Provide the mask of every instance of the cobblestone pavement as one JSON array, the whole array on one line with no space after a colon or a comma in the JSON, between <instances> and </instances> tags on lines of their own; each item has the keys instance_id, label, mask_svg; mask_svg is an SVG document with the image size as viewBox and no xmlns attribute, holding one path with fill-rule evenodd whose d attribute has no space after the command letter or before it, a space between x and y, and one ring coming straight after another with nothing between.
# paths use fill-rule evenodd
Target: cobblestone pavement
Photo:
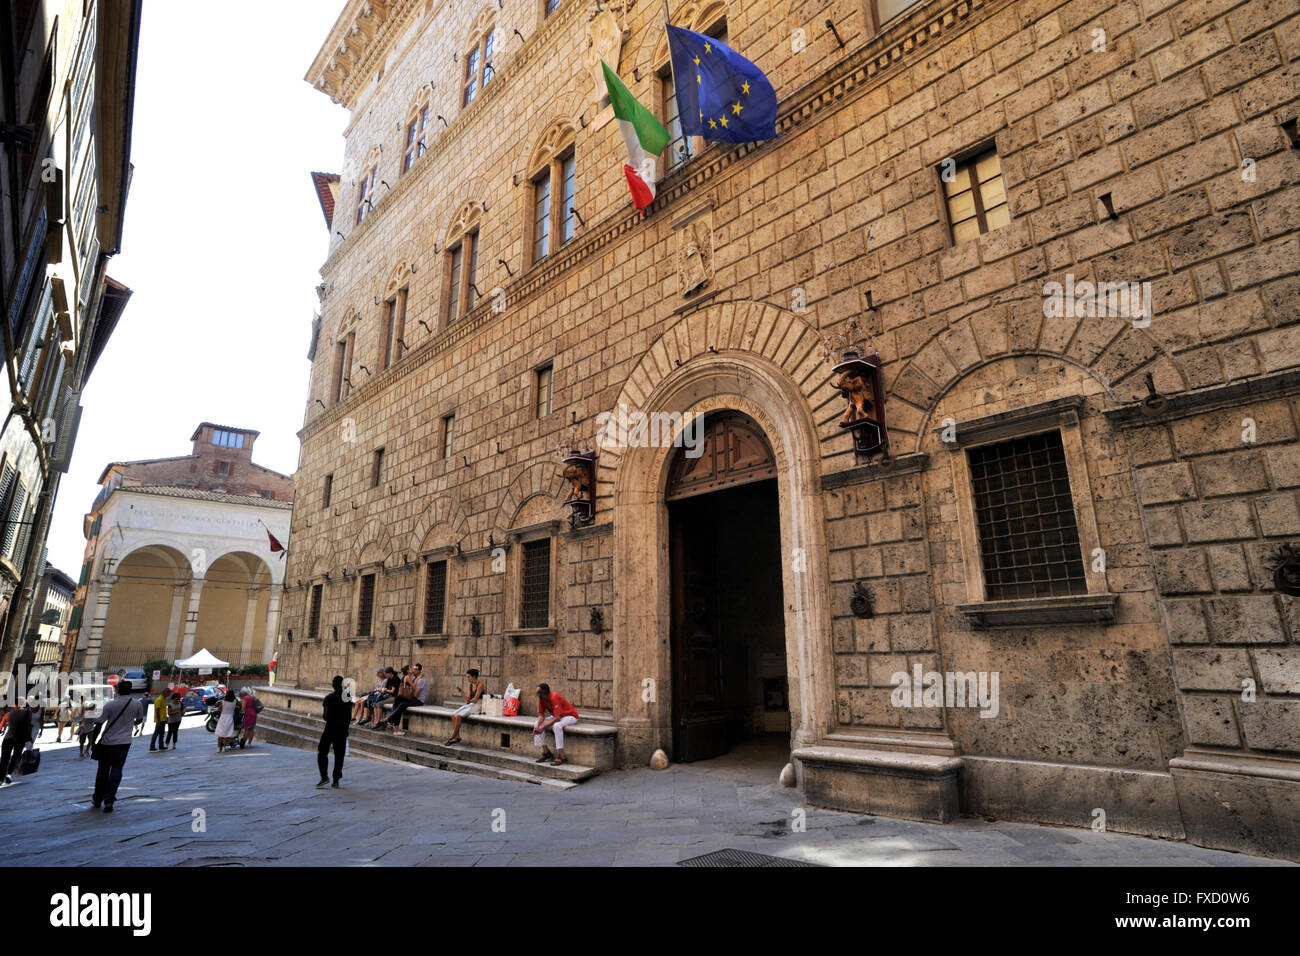
<instances>
[{"instance_id":1,"label":"cobblestone pavement","mask_svg":"<svg viewBox=\"0 0 1300 956\"><path fill-rule=\"evenodd\" d=\"M113 815L88 807L96 763L78 757L76 744L53 745L51 729L44 734L41 771L0 790L0 826L9 865L370 865L391 866L668 865L726 847L830 865L944 866L971 865L1241 866L1290 864L1173 842L1076 829L965 819L950 825L935 825L805 807L801 793L775 785L779 765L748 752L664 771L636 770L603 774L569 792L556 792L542 787L349 757L341 790L318 789L314 754L265 744L219 755L199 716L186 719L178 751L149 754L147 736L134 741ZM797 831L798 810L806 814L806 830ZM207 831L194 832L201 818Z\"/></svg>"}]
</instances>

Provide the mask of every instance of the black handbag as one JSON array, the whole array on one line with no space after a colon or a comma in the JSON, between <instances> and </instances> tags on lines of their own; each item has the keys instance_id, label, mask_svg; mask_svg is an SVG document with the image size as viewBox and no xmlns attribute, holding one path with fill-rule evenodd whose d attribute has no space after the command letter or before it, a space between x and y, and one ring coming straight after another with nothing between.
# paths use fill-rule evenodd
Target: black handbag
<instances>
[{"instance_id":1,"label":"black handbag","mask_svg":"<svg viewBox=\"0 0 1300 956\"><path fill-rule=\"evenodd\" d=\"M102 734L106 734L123 714L133 706L129 703L119 711L107 727L100 730L101 725L100 721L96 723L96 730L91 741L91 758L96 760L100 759L100 753L97 741Z\"/></svg>"}]
</instances>

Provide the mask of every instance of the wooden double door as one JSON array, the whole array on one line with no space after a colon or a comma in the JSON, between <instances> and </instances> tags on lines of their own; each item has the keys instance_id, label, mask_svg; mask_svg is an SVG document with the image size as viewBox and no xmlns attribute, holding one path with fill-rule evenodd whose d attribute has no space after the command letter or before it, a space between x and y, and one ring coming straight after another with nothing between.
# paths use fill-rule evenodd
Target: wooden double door
<instances>
[{"instance_id":1,"label":"wooden double door","mask_svg":"<svg viewBox=\"0 0 1300 956\"><path fill-rule=\"evenodd\" d=\"M667 492L671 541L674 761L689 762L721 755L737 742L762 731L765 705L764 687L771 688L774 674L784 673L784 624L778 494L773 456L756 423L739 413L722 413L705 420L703 454L689 459L681 450L672 464Z\"/></svg>"}]
</instances>

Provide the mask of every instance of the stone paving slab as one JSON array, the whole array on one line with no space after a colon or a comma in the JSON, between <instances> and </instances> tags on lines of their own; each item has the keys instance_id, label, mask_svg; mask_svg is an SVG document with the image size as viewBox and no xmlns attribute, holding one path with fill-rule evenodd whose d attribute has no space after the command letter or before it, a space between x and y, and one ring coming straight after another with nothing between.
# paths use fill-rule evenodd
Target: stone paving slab
<instances>
[{"instance_id":1,"label":"stone paving slab","mask_svg":"<svg viewBox=\"0 0 1300 956\"><path fill-rule=\"evenodd\" d=\"M36 865L339 866L663 866L726 847L830 865L921 866L1290 866L1280 861L1122 834L967 818L942 826L805 806L801 793L775 785L777 767L727 758L655 772L647 769L604 773L571 791L557 792L527 784L348 757L343 788L317 790L314 754L265 744L219 755L199 716L186 719L179 750L149 755L146 736L133 742L115 812L109 816L88 807L96 763L78 758L76 745L43 743L41 771L0 791L0 825L10 862ZM207 829L196 831L196 810L202 810ZM798 810L805 829L794 829Z\"/></svg>"}]
</instances>

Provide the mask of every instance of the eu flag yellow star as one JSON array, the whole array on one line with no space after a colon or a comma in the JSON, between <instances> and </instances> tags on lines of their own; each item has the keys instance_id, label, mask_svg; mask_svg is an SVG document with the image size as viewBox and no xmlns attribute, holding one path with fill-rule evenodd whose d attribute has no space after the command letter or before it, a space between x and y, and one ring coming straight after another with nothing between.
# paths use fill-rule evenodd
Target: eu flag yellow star
<instances>
[{"instance_id":1,"label":"eu flag yellow star","mask_svg":"<svg viewBox=\"0 0 1300 956\"><path fill-rule=\"evenodd\" d=\"M705 52L708 53L712 52L711 44L705 43Z\"/></svg>"},{"instance_id":2,"label":"eu flag yellow star","mask_svg":"<svg viewBox=\"0 0 1300 956\"><path fill-rule=\"evenodd\" d=\"M728 125L728 120L724 114L720 119L721 124L725 129Z\"/></svg>"},{"instance_id":3,"label":"eu flag yellow star","mask_svg":"<svg viewBox=\"0 0 1300 956\"><path fill-rule=\"evenodd\" d=\"M711 129L717 129L717 124L711 117L708 122ZM725 117L724 120L725 123Z\"/></svg>"},{"instance_id":4,"label":"eu flag yellow star","mask_svg":"<svg viewBox=\"0 0 1300 956\"><path fill-rule=\"evenodd\" d=\"M743 108L740 102L738 102L732 106L734 115L739 115Z\"/></svg>"},{"instance_id":5,"label":"eu flag yellow star","mask_svg":"<svg viewBox=\"0 0 1300 956\"><path fill-rule=\"evenodd\" d=\"M697 84L701 84L702 82L702 76L699 74L697 74Z\"/></svg>"},{"instance_id":6,"label":"eu flag yellow star","mask_svg":"<svg viewBox=\"0 0 1300 956\"><path fill-rule=\"evenodd\" d=\"M699 66L701 61L699 57L695 57L694 60L695 65Z\"/></svg>"},{"instance_id":7,"label":"eu flag yellow star","mask_svg":"<svg viewBox=\"0 0 1300 956\"><path fill-rule=\"evenodd\" d=\"M744 94L748 95L750 91L750 85L748 81L745 81L742 85L741 89Z\"/></svg>"}]
</instances>

